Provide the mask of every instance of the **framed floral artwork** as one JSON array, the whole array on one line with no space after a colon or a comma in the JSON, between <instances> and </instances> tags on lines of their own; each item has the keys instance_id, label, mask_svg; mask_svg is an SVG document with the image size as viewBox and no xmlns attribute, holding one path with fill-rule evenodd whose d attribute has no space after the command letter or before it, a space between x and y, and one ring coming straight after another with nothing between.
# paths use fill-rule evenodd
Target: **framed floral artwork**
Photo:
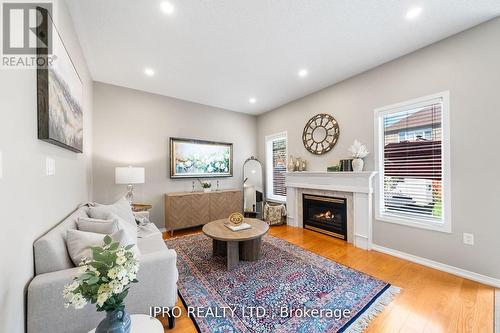
<instances>
[{"instance_id":1,"label":"framed floral artwork","mask_svg":"<svg viewBox=\"0 0 500 333\"><path fill-rule=\"evenodd\" d=\"M196 178L219 177L229 177L233 176L233 143L228 143L178 138L170 138L170 178Z\"/></svg>"}]
</instances>

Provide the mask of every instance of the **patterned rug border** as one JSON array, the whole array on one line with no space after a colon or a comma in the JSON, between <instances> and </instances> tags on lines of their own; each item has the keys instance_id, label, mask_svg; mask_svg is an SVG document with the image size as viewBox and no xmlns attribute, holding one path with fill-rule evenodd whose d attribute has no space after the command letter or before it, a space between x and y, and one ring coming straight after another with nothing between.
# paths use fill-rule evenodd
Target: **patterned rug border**
<instances>
[{"instance_id":1,"label":"patterned rug border","mask_svg":"<svg viewBox=\"0 0 500 333\"><path fill-rule=\"evenodd\" d=\"M395 296L401 292L401 288L394 286L387 282L380 280L382 281L386 283L386 286L352 318L336 333L362 333L375 318L394 300ZM266 234L263 238L271 238L280 242L284 242L289 245L294 246L310 254L332 262L338 265L344 266L354 271L371 277L378 280L379 279L369 274L342 263L336 261L323 255L319 254L301 246L293 243L285 239ZM174 237L163 241L168 245L168 241L175 241L192 238L196 236L203 236L208 237L202 232L196 232L196 233ZM199 325L197 322L195 317L189 316L198 332L202 333ZM183 305L187 308L188 306L186 301L182 295L180 290L177 291ZM285 251L289 252L286 248Z\"/></svg>"}]
</instances>

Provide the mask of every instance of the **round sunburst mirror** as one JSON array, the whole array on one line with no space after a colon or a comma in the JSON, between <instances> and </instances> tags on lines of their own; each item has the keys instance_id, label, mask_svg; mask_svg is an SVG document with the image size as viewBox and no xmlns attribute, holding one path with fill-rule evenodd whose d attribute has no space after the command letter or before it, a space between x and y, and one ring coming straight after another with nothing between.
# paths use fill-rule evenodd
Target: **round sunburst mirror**
<instances>
[{"instance_id":1,"label":"round sunburst mirror","mask_svg":"<svg viewBox=\"0 0 500 333\"><path fill-rule=\"evenodd\" d=\"M338 123L335 118L328 114L319 114L312 117L306 124L303 131L303 143L306 149L313 154L320 155L327 153L334 147L338 140L340 131Z\"/></svg>"}]
</instances>

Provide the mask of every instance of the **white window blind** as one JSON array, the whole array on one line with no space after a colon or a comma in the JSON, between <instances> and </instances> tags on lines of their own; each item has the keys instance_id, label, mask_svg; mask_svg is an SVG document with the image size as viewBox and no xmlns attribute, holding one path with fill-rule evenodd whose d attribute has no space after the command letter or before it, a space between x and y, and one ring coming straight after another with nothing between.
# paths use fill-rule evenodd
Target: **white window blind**
<instances>
[{"instance_id":1,"label":"white window blind","mask_svg":"<svg viewBox=\"0 0 500 333\"><path fill-rule=\"evenodd\" d=\"M273 195L280 196L286 196L285 178L286 168L286 138L283 138L272 141L273 167Z\"/></svg>"},{"instance_id":2,"label":"white window blind","mask_svg":"<svg viewBox=\"0 0 500 333\"><path fill-rule=\"evenodd\" d=\"M272 200L281 201L286 201L286 194L285 177L287 161L286 157L287 155L287 138L286 133L280 133L266 137L266 159L267 181L267 197Z\"/></svg>"},{"instance_id":3,"label":"white window blind","mask_svg":"<svg viewBox=\"0 0 500 333\"><path fill-rule=\"evenodd\" d=\"M413 223L441 225L445 225L445 216L444 205L446 201L444 188L448 186L444 168L445 144L443 134L444 119L443 115L444 107L444 97L439 97L404 105L380 112L378 116L379 131L379 152L380 184L378 213L382 217Z\"/></svg>"}]
</instances>

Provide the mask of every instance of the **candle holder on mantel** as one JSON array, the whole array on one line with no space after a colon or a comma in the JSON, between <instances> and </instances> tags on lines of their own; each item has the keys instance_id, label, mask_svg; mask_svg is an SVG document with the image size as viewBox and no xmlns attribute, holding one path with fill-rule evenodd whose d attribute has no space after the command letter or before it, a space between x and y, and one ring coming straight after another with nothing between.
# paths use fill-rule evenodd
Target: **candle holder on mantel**
<instances>
[{"instance_id":1,"label":"candle holder on mantel","mask_svg":"<svg viewBox=\"0 0 500 333\"><path fill-rule=\"evenodd\" d=\"M294 158L292 155L290 155L287 166L287 171L290 172L295 172L306 171L307 167L307 162L306 160L299 157Z\"/></svg>"}]
</instances>

